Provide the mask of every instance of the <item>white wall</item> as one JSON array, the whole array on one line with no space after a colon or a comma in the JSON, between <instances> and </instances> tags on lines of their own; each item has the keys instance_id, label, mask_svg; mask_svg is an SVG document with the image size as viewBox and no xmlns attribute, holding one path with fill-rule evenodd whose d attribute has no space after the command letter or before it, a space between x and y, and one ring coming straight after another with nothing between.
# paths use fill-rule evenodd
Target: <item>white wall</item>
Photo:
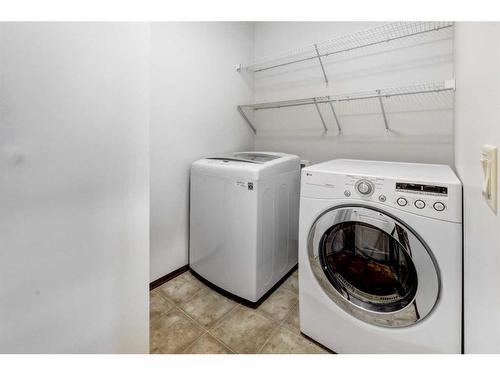
<instances>
[{"instance_id":1,"label":"white wall","mask_svg":"<svg viewBox=\"0 0 500 375\"><path fill-rule=\"evenodd\" d=\"M151 125L151 280L155 280L188 263L189 197L189 172L191 163L200 158L219 153L241 150L253 149L253 135L236 110L236 105L252 101L252 80L235 72L236 63L253 58L253 23L248 23L152 23Z\"/></svg>"},{"instance_id":2,"label":"white wall","mask_svg":"<svg viewBox=\"0 0 500 375\"><path fill-rule=\"evenodd\" d=\"M455 154L456 168L464 187L464 260L465 352L470 353L500 353L500 294L498 290L500 283L500 216L492 212L481 196L482 168L479 160L482 144L491 144L500 146L500 77L498 70L500 63L500 23L459 23L456 27L455 49L456 53L456 79L457 84L455 117L456 141Z\"/></svg>"},{"instance_id":3,"label":"white wall","mask_svg":"<svg viewBox=\"0 0 500 375\"><path fill-rule=\"evenodd\" d=\"M88 353L148 352L148 95L149 28L148 24L26 23L0 23L0 352Z\"/></svg>"},{"instance_id":4,"label":"white wall","mask_svg":"<svg viewBox=\"0 0 500 375\"><path fill-rule=\"evenodd\" d=\"M257 112L255 117L259 130L255 143L255 149L290 152L315 162L341 157L453 164L453 95L439 96L428 95L412 99L393 99L386 103L389 125L393 131L386 134L378 101L346 105L337 109L344 134L338 137L335 123L329 107L324 104L321 108L330 131L326 136L322 134L322 125L314 107L301 107ZM422 36L409 41L400 41L387 46L379 46L342 56L324 58L325 66L330 82L327 88L324 83L322 73L317 60L255 74L255 101L279 100L346 93L431 81L453 79L453 52L452 31L442 31L438 37ZM345 34L381 25L373 22L262 22L255 25L255 58L275 55L280 52L341 36Z\"/></svg>"}]
</instances>

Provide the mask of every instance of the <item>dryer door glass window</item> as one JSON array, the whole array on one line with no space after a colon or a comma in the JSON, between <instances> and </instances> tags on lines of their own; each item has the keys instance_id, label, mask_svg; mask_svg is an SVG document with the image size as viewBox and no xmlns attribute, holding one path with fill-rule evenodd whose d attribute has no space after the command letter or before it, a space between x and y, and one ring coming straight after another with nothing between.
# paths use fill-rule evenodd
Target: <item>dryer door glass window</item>
<instances>
[{"instance_id":1,"label":"dryer door glass window","mask_svg":"<svg viewBox=\"0 0 500 375\"><path fill-rule=\"evenodd\" d=\"M418 284L417 273L411 257L403 246L392 236L377 227L367 223L355 221L348 221L334 225L323 234L319 244L319 257L322 268L334 288L352 303L368 311L381 312L392 312L400 310L412 303L416 293Z\"/></svg>"}]
</instances>

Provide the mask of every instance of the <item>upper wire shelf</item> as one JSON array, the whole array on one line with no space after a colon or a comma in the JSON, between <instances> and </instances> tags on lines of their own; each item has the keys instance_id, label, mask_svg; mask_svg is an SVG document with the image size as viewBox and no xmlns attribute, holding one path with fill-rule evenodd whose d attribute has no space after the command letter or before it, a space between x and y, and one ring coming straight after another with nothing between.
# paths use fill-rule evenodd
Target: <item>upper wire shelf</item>
<instances>
[{"instance_id":1,"label":"upper wire shelf","mask_svg":"<svg viewBox=\"0 0 500 375\"><path fill-rule=\"evenodd\" d=\"M428 94L436 94L448 92L453 92L455 89L455 80L451 79L445 81L415 84L406 86L365 91L349 94L344 94L316 97L295 99L289 100L240 105L237 108L239 112L252 130L256 134L257 130L254 124L247 114L248 110L254 111L303 106L315 106L325 134L328 130L323 113L320 109L320 105L324 104L328 105L340 135L342 129L335 106L341 103L346 102L365 100L377 100L386 130L390 130L385 105L386 100L393 97L405 97L413 95L417 96ZM431 100L436 101L434 96Z\"/></svg>"},{"instance_id":2,"label":"upper wire shelf","mask_svg":"<svg viewBox=\"0 0 500 375\"><path fill-rule=\"evenodd\" d=\"M414 36L433 33L439 33L445 30L453 27L453 22L441 21L417 21L413 22L395 22L345 35L323 42L290 50L274 56L257 59L247 64L239 64L236 70L240 71L243 69L254 72L260 72L293 64L317 59L323 74L326 85L328 85L328 80L327 73L325 69L323 59L327 57L339 54L346 53L368 47L395 41Z\"/></svg>"}]
</instances>

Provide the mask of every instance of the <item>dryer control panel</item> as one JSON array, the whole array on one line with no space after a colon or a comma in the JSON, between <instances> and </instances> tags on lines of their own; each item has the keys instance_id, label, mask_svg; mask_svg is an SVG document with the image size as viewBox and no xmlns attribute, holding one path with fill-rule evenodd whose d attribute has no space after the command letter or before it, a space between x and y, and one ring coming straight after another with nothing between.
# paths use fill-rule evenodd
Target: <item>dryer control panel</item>
<instances>
[{"instance_id":1,"label":"dryer control panel","mask_svg":"<svg viewBox=\"0 0 500 375\"><path fill-rule=\"evenodd\" d=\"M411 198L411 194L419 195L412 202L415 207L421 210L427 207L434 209L436 211L440 212L444 211L447 207L444 201L447 200L448 194L448 189L446 186L432 185L398 182L396 182L395 188L397 193L404 194L410 194L410 200ZM409 203L408 199L402 196L395 201L401 207L407 206Z\"/></svg>"},{"instance_id":2,"label":"dryer control panel","mask_svg":"<svg viewBox=\"0 0 500 375\"><path fill-rule=\"evenodd\" d=\"M301 195L313 198L355 200L376 203L381 205L388 206L420 215L450 221L461 221L461 184L436 183L413 181L402 179L349 174L345 175L304 170L302 174Z\"/></svg>"}]
</instances>

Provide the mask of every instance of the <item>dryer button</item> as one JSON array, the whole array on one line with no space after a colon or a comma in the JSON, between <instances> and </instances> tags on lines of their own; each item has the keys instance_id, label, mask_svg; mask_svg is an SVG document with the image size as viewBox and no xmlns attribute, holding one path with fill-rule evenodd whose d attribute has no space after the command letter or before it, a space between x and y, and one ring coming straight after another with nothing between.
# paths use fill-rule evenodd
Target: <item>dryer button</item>
<instances>
[{"instance_id":1,"label":"dryer button","mask_svg":"<svg viewBox=\"0 0 500 375\"><path fill-rule=\"evenodd\" d=\"M414 204L418 209L423 209L426 205L424 201L420 200L416 200Z\"/></svg>"},{"instance_id":2,"label":"dryer button","mask_svg":"<svg viewBox=\"0 0 500 375\"><path fill-rule=\"evenodd\" d=\"M436 211L443 211L445 209L445 205L441 202L435 202L433 206Z\"/></svg>"},{"instance_id":3,"label":"dryer button","mask_svg":"<svg viewBox=\"0 0 500 375\"><path fill-rule=\"evenodd\" d=\"M386 196L384 195L380 195L379 197L379 201L384 202L386 201Z\"/></svg>"},{"instance_id":4,"label":"dryer button","mask_svg":"<svg viewBox=\"0 0 500 375\"><path fill-rule=\"evenodd\" d=\"M397 203L398 205L404 207L402 206L406 206L408 202L407 201L405 198L401 197L397 199Z\"/></svg>"}]
</instances>

